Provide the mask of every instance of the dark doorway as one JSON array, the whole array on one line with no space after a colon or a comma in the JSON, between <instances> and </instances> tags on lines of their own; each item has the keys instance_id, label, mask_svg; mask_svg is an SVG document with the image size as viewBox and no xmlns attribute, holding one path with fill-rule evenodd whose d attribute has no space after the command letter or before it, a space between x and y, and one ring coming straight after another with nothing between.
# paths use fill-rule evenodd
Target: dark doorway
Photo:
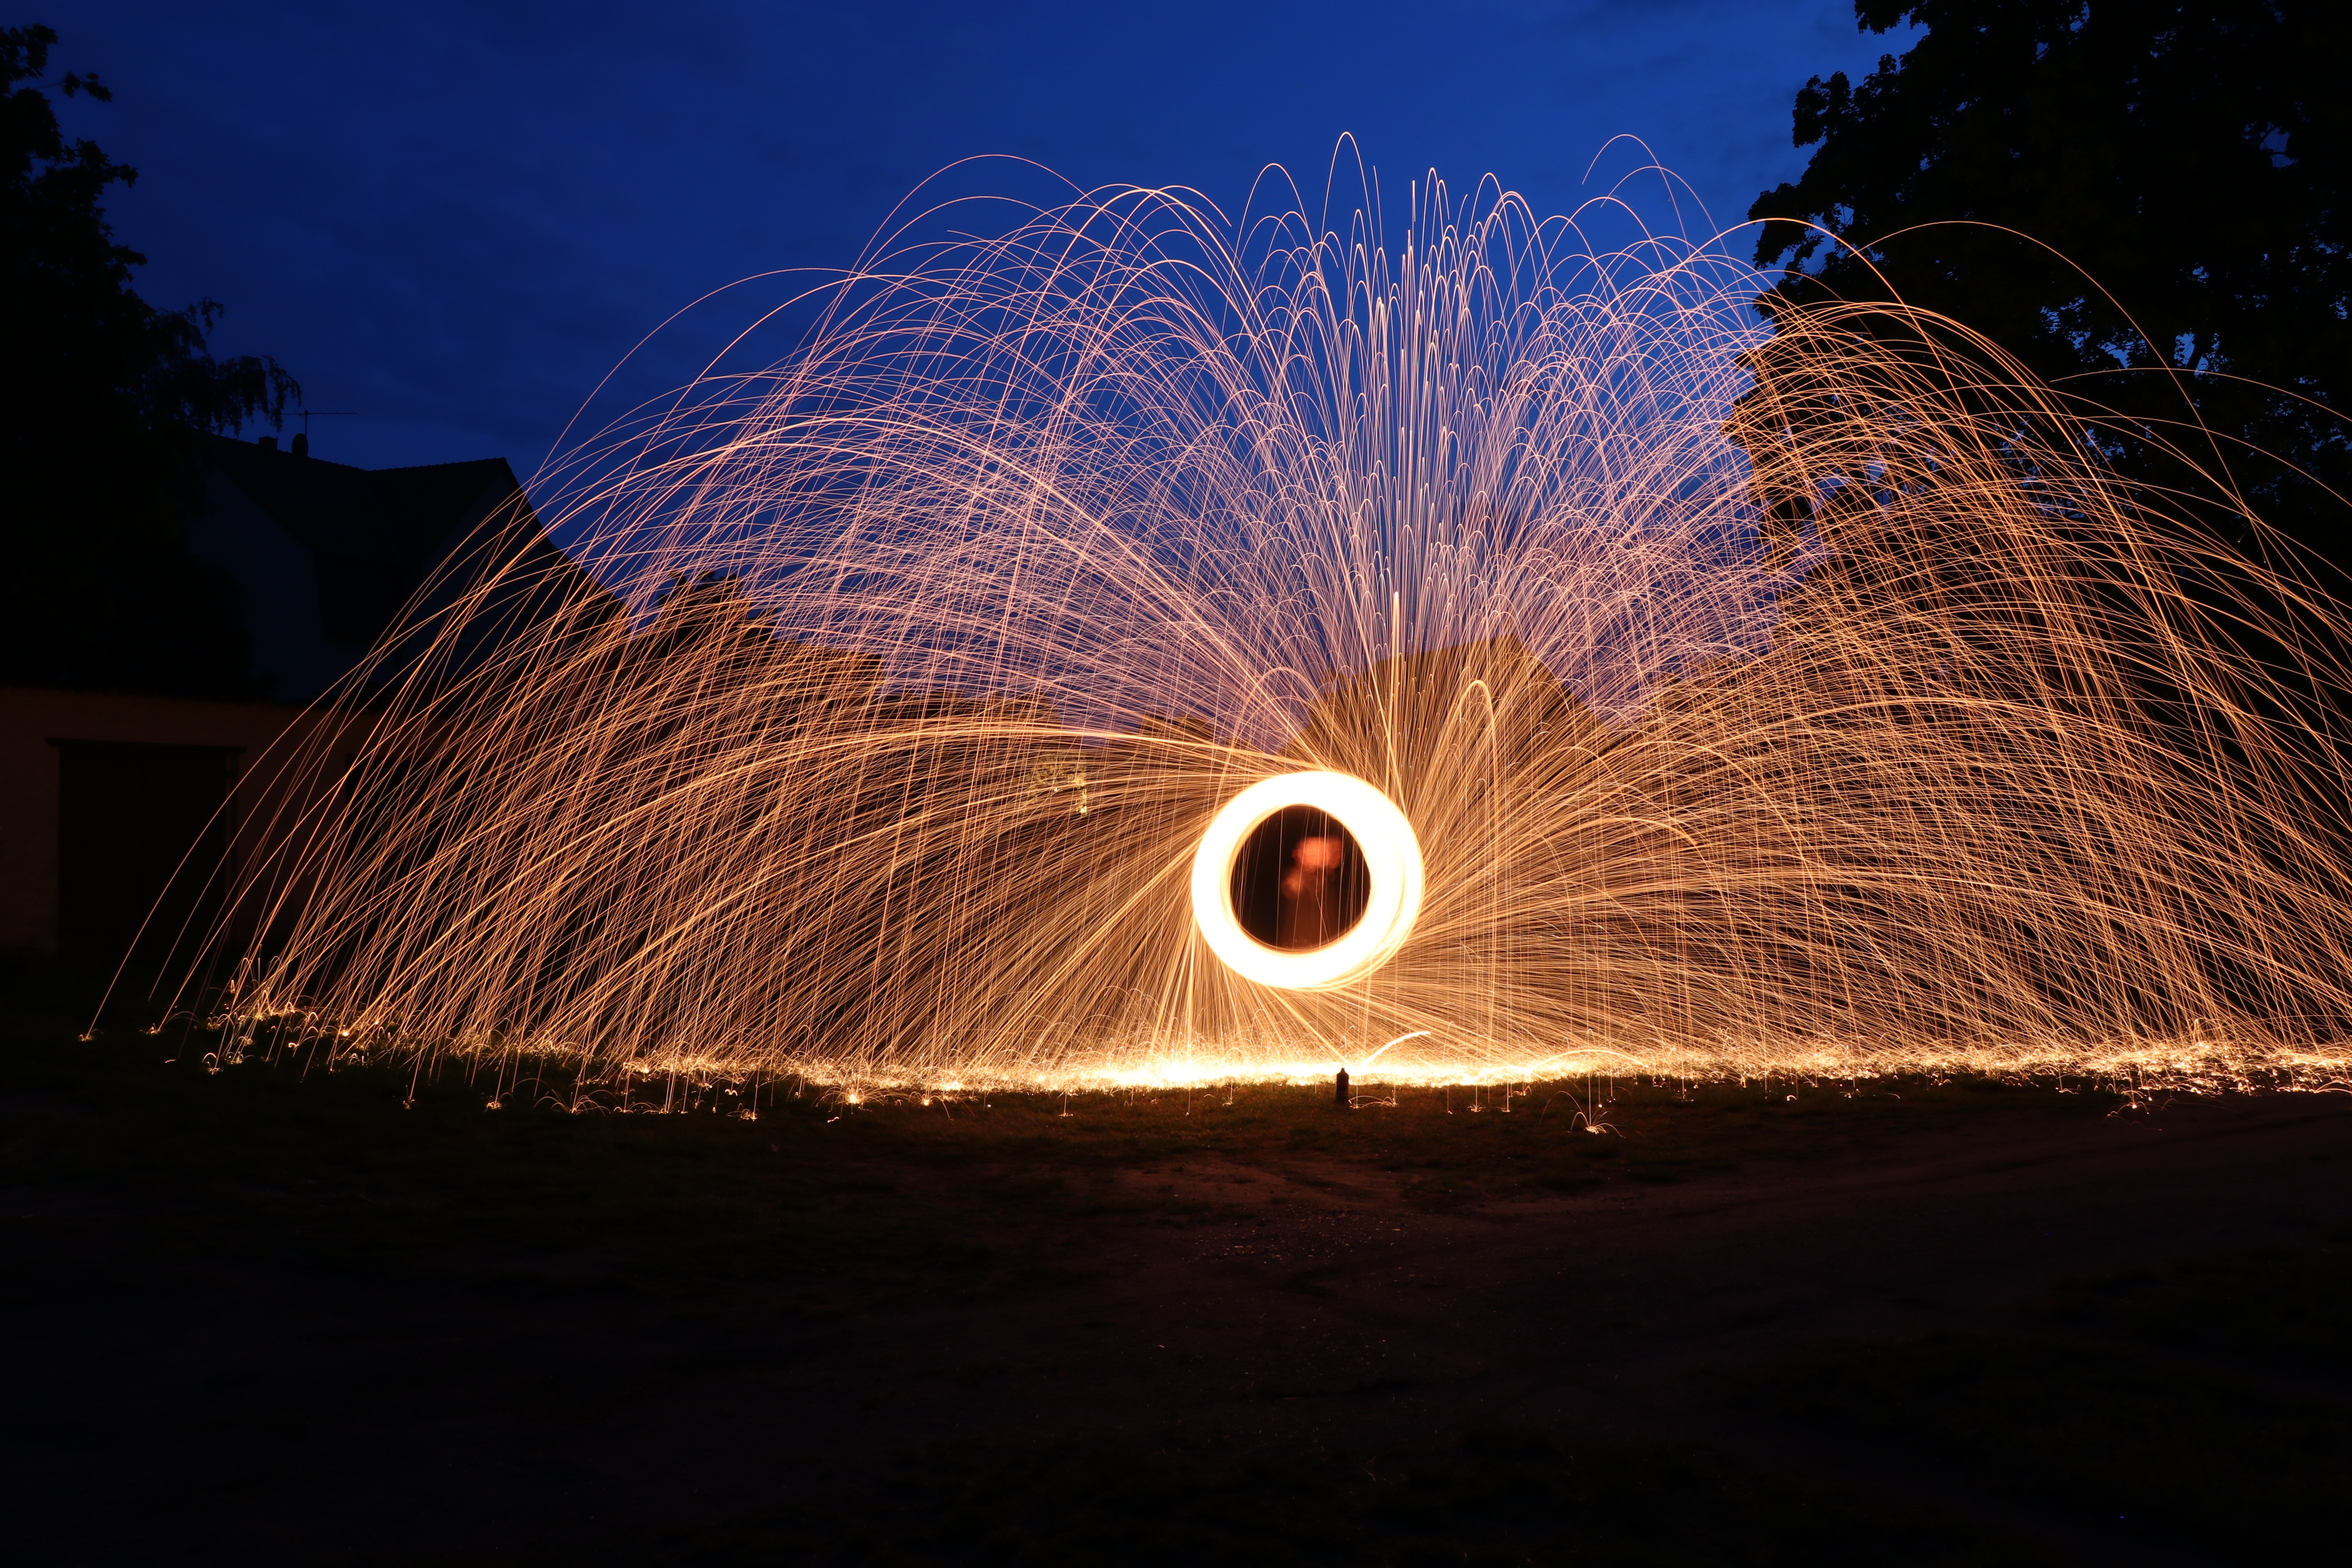
<instances>
[{"instance_id":1,"label":"dark doorway","mask_svg":"<svg viewBox=\"0 0 2352 1568\"><path fill-rule=\"evenodd\" d=\"M133 970L153 971L163 966L184 931L198 936L217 910L230 831L226 811L236 748L59 741L59 954L71 963L110 966L129 955Z\"/></svg>"},{"instance_id":2,"label":"dark doorway","mask_svg":"<svg viewBox=\"0 0 2352 1568\"><path fill-rule=\"evenodd\" d=\"M1309 806L1290 806L1264 820L1244 839L1234 863L1230 893L1237 921L1249 935L1267 946L1288 951L1307 951L1336 942L1360 920L1369 899L1369 873L1360 846L1337 820L1324 811Z\"/></svg>"}]
</instances>

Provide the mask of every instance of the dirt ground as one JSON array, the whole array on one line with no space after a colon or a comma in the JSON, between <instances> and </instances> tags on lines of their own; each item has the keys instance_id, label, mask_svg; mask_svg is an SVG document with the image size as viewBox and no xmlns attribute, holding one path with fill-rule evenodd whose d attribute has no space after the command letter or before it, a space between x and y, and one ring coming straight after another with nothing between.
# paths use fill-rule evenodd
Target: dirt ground
<instances>
[{"instance_id":1,"label":"dirt ground","mask_svg":"<svg viewBox=\"0 0 2352 1568\"><path fill-rule=\"evenodd\" d=\"M2084 1458L2080 1480L2040 1490L2002 1466L2086 1399L2130 1437L2143 1387L2210 1387L2221 1407L2286 1410L2315 1473L2280 1510L2347 1479L2345 1361L2264 1349L2278 1310L2326 1342L2352 1200L2352 1096L2275 1094L2059 1105L2048 1097L1666 1173L1448 1189L1444 1171L1349 1144L1366 1110L1284 1110L1306 1135L1141 1140L1058 1163L1052 1128L958 1163L933 1143L875 1143L829 1157L825 1118L628 1118L625 1142L558 1115L494 1159L437 1155L383 1089L288 1080L248 1092L116 1058L98 1075L23 1045L4 1100L15 1281L0 1302L16 1356L4 1442L14 1562L1115 1561L1121 1525L1081 1525L1115 1459L1133 1493L1136 1549L1208 1529L1187 1560L1258 1560L1217 1519L1333 1512L1337 1533L1265 1560L1530 1562L1652 1536L1639 1517L1481 1534L1479 1475L1631 1477L1547 1505L1656 1511L1715 1510L1751 1561L1828 1561L1820 1531L1878 1562L1907 1529L1969 1561L2238 1561L2226 1498L2169 1521L2131 1515L2165 1489ZM680 1202L767 1160L794 1172L716 1212ZM2151 1465L2211 1472L2188 1405ZM1777 1546L1740 1521L1815 1496L1813 1523ZM2293 1302L2243 1300L2248 1258L2285 1261ZM1457 1489L1408 1520L1395 1507L1433 1474ZM1993 1384L2036 1356L2059 1358L2012 1398ZM518 1127L469 1107L435 1136ZM1568 1158L1611 1137L1544 1124ZM803 1213L783 1242L739 1215ZM596 1196L629 1163L638 1208ZM908 1522L928 1509L956 1532L951 1551ZM1700 1561L1670 1545L1612 1560ZM1555 1481L1514 1480L1494 1508Z\"/></svg>"}]
</instances>

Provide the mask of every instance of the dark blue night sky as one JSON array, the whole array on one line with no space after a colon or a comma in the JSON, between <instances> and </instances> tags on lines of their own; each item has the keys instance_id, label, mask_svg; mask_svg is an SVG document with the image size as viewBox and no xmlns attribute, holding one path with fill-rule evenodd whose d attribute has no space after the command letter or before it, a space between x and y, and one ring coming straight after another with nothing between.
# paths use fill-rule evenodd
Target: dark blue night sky
<instances>
[{"instance_id":1,"label":"dark blue night sky","mask_svg":"<svg viewBox=\"0 0 2352 1568\"><path fill-rule=\"evenodd\" d=\"M1802 167L1788 135L1792 95L1810 74L1860 69L1902 41L1857 34L1849 0L1774 5L1706 0L1643 4L740 5L290 6L111 1L38 9L62 37L51 72L97 70L117 93L114 104L60 103L68 125L142 172L110 208L121 239L152 255L138 285L150 302L173 308L208 294L228 305L215 349L273 353L301 379L312 408L361 411L315 426L319 456L373 467L506 455L528 476L602 375L663 318L705 291L755 272L848 265L908 190L942 165L980 153L1020 154L1078 184L1189 184L1234 211L1269 162L1318 196L1339 135L1354 134L1396 215L1410 182L1433 167L1462 189L1490 171L1547 214L1593 195L1586 168L1613 135L1638 135L1698 194L1717 226L1739 222L1756 195ZM681 333L635 372L647 392L690 374L694 334ZM767 295L717 309L732 326Z\"/></svg>"}]
</instances>

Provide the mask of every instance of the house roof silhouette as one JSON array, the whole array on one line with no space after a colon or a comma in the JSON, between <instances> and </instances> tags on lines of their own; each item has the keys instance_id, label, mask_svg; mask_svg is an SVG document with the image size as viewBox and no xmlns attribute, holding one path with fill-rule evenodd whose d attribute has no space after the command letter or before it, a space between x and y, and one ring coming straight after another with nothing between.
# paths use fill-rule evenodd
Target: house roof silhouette
<instances>
[{"instance_id":1,"label":"house roof silhouette","mask_svg":"<svg viewBox=\"0 0 2352 1568\"><path fill-rule=\"evenodd\" d=\"M428 582L449 577L459 552L481 549L488 528L501 554L519 551L545 581L598 592L547 535L504 458L371 470L221 437L205 445L206 506L189 523L190 544L199 555L228 572L243 587L256 666L279 700L308 701L355 668Z\"/></svg>"}]
</instances>

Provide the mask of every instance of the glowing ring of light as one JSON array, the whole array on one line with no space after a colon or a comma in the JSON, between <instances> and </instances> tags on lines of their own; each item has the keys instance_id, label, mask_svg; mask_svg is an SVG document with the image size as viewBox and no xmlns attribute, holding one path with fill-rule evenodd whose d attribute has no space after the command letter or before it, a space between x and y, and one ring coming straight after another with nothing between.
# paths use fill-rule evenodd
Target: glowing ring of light
<instances>
[{"instance_id":1,"label":"glowing ring of light","mask_svg":"<svg viewBox=\"0 0 2352 1568\"><path fill-rule=\"evenodd\" d=\"M1420 912L1424 889L1424 868L1416 836L1403 814L1383 793L1363 780L1334 771L1286 773L1249 786L1224 805L1213 818L1196 848L1192 873L1192 900L1196 926L1217 957L1244 978L1275 987L1313 990L1337 988L1367 975L1386 963L1405 942ZM1320 810L1342 826L1362 850L1369 877L1368 897L1360 921L1333 942L1309 950L1287 951L1263 944L1242 927L1231 899L1234 865L1243 845L1255 828L1279 812L1297 805Z\"/></svg>"}]
</instances>

